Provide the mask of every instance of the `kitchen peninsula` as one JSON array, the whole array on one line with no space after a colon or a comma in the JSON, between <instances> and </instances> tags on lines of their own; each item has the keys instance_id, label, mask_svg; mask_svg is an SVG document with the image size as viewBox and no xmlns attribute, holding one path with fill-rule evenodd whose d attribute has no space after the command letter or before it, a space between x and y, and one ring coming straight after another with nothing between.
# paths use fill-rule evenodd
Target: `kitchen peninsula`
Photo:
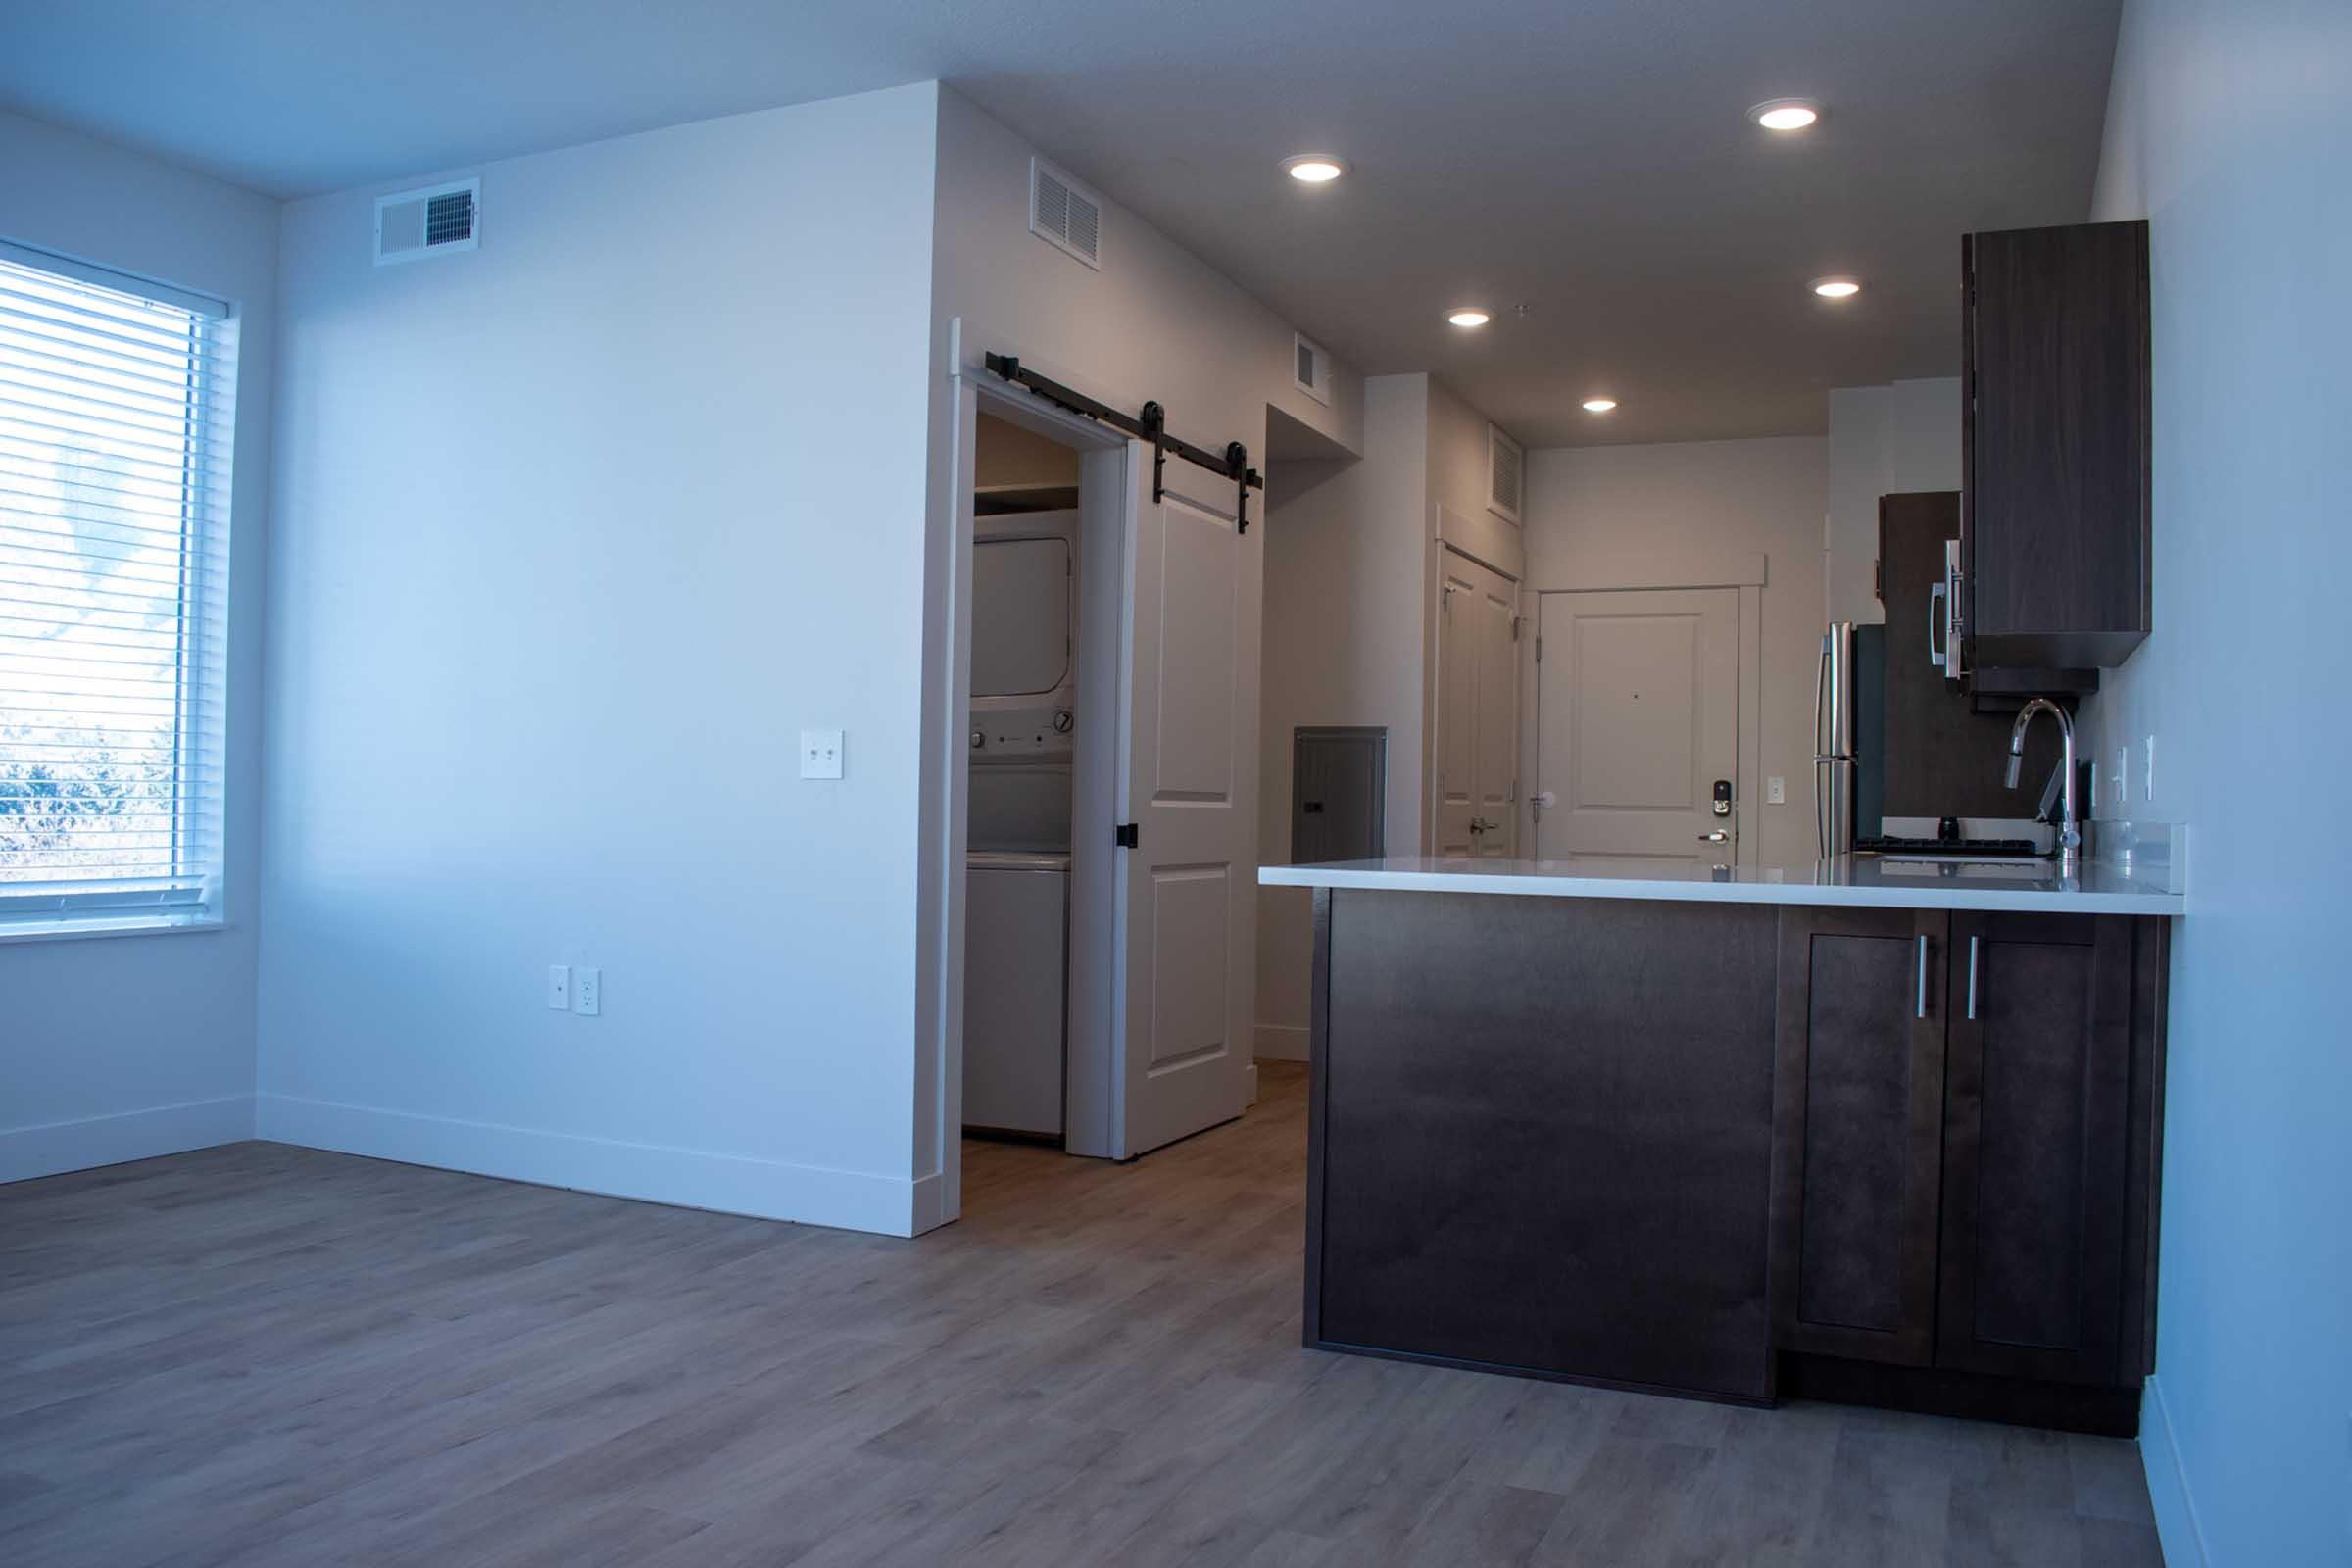
<instances>
[{"instance_id":1,"label":"kitchen peninsula","mask_svg":"<svg viewBox=\"0 0 2352 1568\"><path fill-rule=\"evenodd\" d=\"M1851 857L1791 869L1661 868L1654 862L1398 859L1263 868L1260 882L1314 889L1310 1177L1304 1334L1313 1347L1757 1403L1805 1395L2109 1433L2132 1433L2152 1345L2166 953L2182 901L2158 868L2085 863L2062 878L2048 861L1940 864Z\"/></svg>"}]
</instances>

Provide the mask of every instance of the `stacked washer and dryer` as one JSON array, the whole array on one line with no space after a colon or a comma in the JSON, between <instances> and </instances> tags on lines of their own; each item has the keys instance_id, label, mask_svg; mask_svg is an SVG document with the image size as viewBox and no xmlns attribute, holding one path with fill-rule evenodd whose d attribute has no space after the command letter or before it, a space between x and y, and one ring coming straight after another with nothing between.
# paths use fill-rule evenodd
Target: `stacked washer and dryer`
<instances>
[{"instance_id":1,"label":"stacked washer and dryer","mask_svg":"<svg viewBox=\"0 0 2352 1568\"><path fill-rule=\"evenodd\" d=\"M976 516L973 555L967 887L965 912L963 1123L966 1132L1060 1143L1064 1135L1072 769L1076 722L1075 625L1078 511L1073 508Z\"/></svg>"}]
</instances>

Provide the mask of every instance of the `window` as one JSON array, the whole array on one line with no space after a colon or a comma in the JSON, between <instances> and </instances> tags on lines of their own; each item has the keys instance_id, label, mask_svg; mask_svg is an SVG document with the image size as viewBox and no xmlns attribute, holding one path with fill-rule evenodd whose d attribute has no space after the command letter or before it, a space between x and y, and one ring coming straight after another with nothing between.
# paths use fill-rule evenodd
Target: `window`
<instances>
[{"instance_id":1,"label":"window","mask_svg":"<svg viewBox=\"0 0 2352 1568\"><path fill-rule=\"evenodd\" d=\"M225 305L36 253L0 245L0 929L66 922L97 925L197 923L218 917L221 850L225 577L235 329Z\"/></svg>"}]
</instances>

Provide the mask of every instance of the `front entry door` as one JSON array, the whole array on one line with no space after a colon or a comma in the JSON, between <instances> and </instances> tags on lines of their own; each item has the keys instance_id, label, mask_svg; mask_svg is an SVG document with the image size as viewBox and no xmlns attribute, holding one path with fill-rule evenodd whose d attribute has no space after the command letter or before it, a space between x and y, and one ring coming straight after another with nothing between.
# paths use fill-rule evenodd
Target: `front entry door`
<instances>
[{"instance_id":1,"label":"front entry door","mask_svg":"<svg viewBox=\"0 0 2352 1568\"><path fill-rule=\"evenodd\" d=\"M1728 589L1546 592L1539 597L1538 856L1546 859L1627 858L1675 862L1735 864L1737 816L1714 811L1718 781L1737 795L1739 591Z\"/></svg>"},{"instance_id":2,"label":"front entry door","mask_svg":"<svg viewBox=\"0 0 2352 1568\"><path fill-rule=\"evenodd\" d=\"M1517 583L1450 549L1443 549L1438 664L1436 850L1440 856L1510 858L1516 852L1518 739Z\"/></svg>"},{"instance_id":3,"label":"front entry door","mask_svg":"<svg viewBox=\"0 0 2352 1568\"><path fill-rule=\"evenodd\" d=\"M1126 1158L1240 1115L1247 1103L1252 1039L1256 841L1256 701L1263 534L1236 528L1231 486L1190 464L1167 463L1165 499L1152 499L1151 450L1139 443L1131 452L1127 560L1134 564L1120 643L1128 693L1122 708L1118 821L1133 825L1134 846L1119 850L1116 949L1123 956L1114 1010L1122 1033L1115 1052L1124 1123L1115 1154Z\"/></svg>"}]
</instances>

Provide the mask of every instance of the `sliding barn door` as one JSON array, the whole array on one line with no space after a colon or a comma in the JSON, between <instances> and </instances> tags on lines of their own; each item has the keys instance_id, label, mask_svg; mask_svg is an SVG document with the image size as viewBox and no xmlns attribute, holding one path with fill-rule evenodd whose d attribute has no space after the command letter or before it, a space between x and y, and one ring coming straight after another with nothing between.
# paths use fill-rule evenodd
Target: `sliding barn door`
<instances>
[{"instance_id":1,"label":"sliding barn door","mask_svg":"<svg viewBox=\"0 0 2352 1568\"><path fill-rule=\"evenodd\" d=\"M1132 824L1132 845L1118 851L1121 973L1119 1063L1124 1123L1123 1156L1138 1154L1239 1115L1247 1102L1252 1035L1256 841L1256 703L1262 555L1257 524L1238 528L1233 485L1179 460L1166 463L1166 495L1152 498L1151 450L1133 448L1128 560L1133 564L1122 643L1128 686L1122 715L1121 823Z\"/></svg>"}]
</instances>

